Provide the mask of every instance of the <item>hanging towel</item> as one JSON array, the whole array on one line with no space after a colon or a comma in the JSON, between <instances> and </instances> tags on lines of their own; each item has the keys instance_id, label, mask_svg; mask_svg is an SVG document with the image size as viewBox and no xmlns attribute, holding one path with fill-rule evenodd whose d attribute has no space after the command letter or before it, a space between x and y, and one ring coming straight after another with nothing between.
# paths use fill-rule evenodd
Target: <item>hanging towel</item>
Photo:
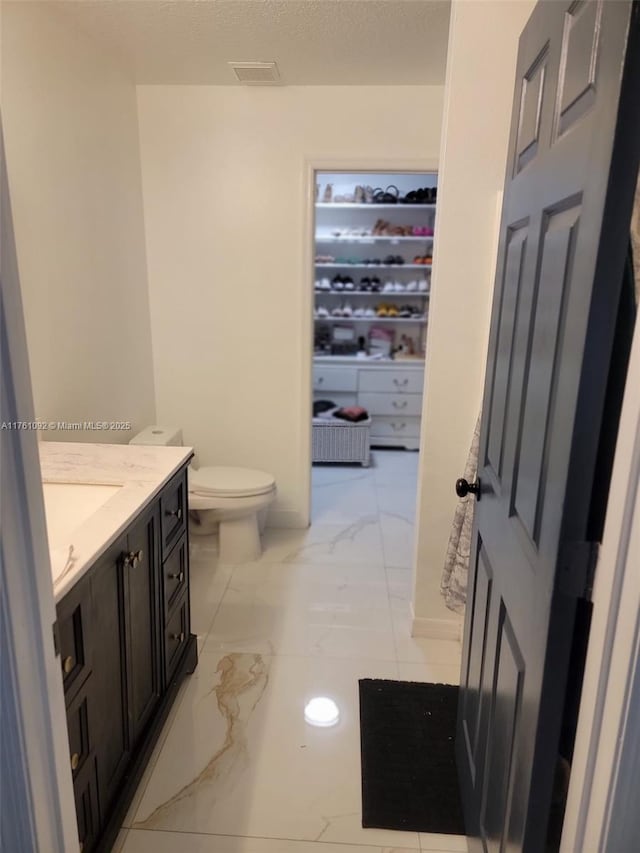
<instances>
[{"instance_id":1,"label":"hanging towel","mask_svg":"<svg viewBox=\"0 0 640 853\"><path fill-rule=\"evenodd\" d=\"M441 591L447 607L456 612L463 612L466 601L468 570L470 555L475 498L474 494L469 494L465 498L461 498L456 508L447 550L441 584ZM475 427L468 457L463 477L472 483L476 478L478 463L480 422L479 414Z\"/></svg>"}]
</instances>

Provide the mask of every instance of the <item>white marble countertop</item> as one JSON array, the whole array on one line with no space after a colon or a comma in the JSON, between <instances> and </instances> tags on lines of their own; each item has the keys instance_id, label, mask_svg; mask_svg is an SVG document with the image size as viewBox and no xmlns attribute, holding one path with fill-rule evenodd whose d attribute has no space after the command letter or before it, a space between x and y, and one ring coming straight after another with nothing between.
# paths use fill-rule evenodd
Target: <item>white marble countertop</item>
<instances>
[{"instance_id":1,"label":"white marble countertop","mask_svg":"<svg viewBox=\"0 0 640 853\"><path fill-rule=\"evenodd\" d=\"M46 499L49 504L48 521L52 576L55 601L59 602L64 596L127 527L135 516L154 498L168 481L193 454L191 447L165 447L130 445L91 444L43 441L39 446L42 479L44 484L74 484L84 486L117 486L117 491L102 490L104 496L97 499L98 507L88 515L78 514L78 524L74 527L74 508L70 489L50 489ZM54 511L58 518L65 516L64 524L54 523Z\"/></svg>"},{"instance_id":2,"label":"white marble countertop","mask_svg":"<svg viewBox=\"0 0 640 853\"><path fill-rule=\"evenodd\" d=\"M346 356L314 355L313 360L315 364L331 365L329 364L373 367L390 368L418 368L423 369L425 364L424 359L418 358L400 359L381 359L368 357Z\"/></svg>"}]
</instances>

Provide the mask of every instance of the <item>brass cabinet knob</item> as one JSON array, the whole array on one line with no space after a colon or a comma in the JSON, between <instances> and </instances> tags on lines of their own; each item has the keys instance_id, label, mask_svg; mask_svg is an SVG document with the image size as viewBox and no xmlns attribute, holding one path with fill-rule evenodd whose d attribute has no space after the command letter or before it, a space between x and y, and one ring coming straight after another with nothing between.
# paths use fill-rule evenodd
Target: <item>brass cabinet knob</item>
<instances>
[{"instance_id":1,"label":"brass cabinet knob","mask_svg":"<svg viewBox=\"0 0 640 853\"><path fill-rule=\"evenodd\" d=\"M169 517L173 517L177 519L177 520L181 520L182 518L182 509L183 508L179 507L175 510L166 510L165 514Z\"/></svg>"},{"instance_id":2,"label":"brass cabinet knob","mask_svg":"<svg viewBox=\"0 0 640 853\"><path fill-rule=\"evenodd\" d=\"M80 755L77 753L72 753L70 761L72 770L75 771L77 768L79 764L80 759Z\"/></svg>"},{"instance_id":3,"label":"brass cabinet knob","mask_svg":"<svg viewBox=\"0 0 640 853\"><path fill-rule=\"evenodd\" d=\"M184 640L185 636L184 632L182 632L178 634L172 634L170 635L170 639L174 640L178 640L181 644Z\"/></svg>"},{"instance_id":4,"label":"brass cabinet knob","mask_svg":"<svg viewBox=\"0 0 640 853\"><path fill-rule=\"evenodd\" d=\"M74 657L68 655L63 662L63 669L65 674L69 674L73 669L75 665Z\"/></svg>"}]
</instances>

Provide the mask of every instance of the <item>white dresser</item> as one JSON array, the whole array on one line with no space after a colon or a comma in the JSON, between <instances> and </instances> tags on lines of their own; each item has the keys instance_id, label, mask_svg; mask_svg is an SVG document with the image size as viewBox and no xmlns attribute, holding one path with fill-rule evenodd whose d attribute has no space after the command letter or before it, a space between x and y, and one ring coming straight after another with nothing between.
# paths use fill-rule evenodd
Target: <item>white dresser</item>
<instances>
[{"instance_id":1,"label":"white dresser","mask_svg":"<svg viewBox=\"0 0 640 853\"><path fill-rule=\"evenodd\" d=\"M351 358L327 357L315 357L314 361L313 376L314 399L329 399L342 406L357 405L366 408L372 418L371 433L371 444L375 446L402 447L412 450L419 448L424 366L423 361L389 361L381 362Z\"/></svg>"}]
</instances>

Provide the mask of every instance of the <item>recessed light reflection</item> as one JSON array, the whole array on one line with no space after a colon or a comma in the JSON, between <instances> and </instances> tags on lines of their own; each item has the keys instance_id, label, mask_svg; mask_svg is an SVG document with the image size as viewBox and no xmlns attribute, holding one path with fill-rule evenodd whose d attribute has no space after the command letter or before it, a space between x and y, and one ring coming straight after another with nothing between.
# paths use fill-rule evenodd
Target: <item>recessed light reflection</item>
<instances>
[{"instance_id":1,"label":"recessed light reflection","mask_svg":"<svg viewBox=\"0 0 640 853\"><path fill-rule=\"evenodd\" d=\"M305 707L304 713L305 721L311 725L319 727L331 727L338 723L340 716L339 708L333 700L327 697L315 697L309 701Z\"/></svg>"}]
</instances>

